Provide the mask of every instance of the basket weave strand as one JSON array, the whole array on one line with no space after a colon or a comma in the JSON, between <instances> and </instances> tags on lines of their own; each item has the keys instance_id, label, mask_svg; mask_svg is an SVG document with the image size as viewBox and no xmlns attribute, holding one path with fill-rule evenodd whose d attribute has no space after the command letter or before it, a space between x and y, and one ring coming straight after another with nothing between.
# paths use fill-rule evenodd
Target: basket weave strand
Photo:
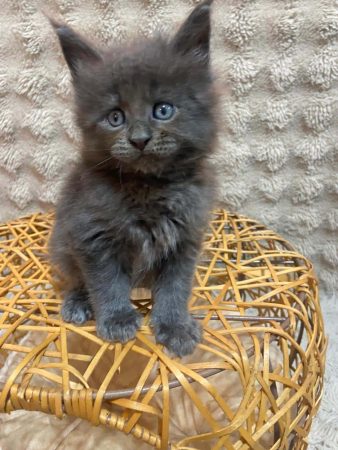
<instances>
[{"instance_id":1,"label":"basket weave strand","mask_svg":"<svg viewBox=\"0 0 338 450\"><path fill-rule=\"evenodd\" d=\"M15 357L15 367L0 388L0 411L7 412L20 409L41 411L61 418L66 414L129 433L158 449L178 449L305 449L312 419L318 409L322 393L326 345L316 279L311 263L280 236L252 219L218 210L214 214L206 234L204 246L196 271L193 291L189 304L190 311L203 326L204 338L194 354L181 360L170 356L161 345L156 344L150 325L151 294L145 290L133 291L132 299L144 318L136 338L124 345L105 342L96 335L94 322L79 326L62 322L60 315L61 296L48 264L47 243L53 221L53 214L37 214L0 225L0 365ZM182 404L187 409L185 430L181 434L174 429L175 415L180 414Z\"/></svg>"}]
</instances>

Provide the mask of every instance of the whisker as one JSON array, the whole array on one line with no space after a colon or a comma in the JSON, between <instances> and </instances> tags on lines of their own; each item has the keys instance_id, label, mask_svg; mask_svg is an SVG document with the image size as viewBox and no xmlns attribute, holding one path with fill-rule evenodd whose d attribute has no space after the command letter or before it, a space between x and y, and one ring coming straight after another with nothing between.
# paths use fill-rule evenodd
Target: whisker
<instances>
[{"instance_id":1,"label":"whisker","mask_svg":"<svg viewBox=\"0 0 338 450\"><path fill-rule=\"evenodd\" d=\"M93 169L107 162L112 159L113 159L113 156L112 155L110 156L102 161L101 161L95 165L90 168L91 169Z\"/></svg>"}]
</instances>

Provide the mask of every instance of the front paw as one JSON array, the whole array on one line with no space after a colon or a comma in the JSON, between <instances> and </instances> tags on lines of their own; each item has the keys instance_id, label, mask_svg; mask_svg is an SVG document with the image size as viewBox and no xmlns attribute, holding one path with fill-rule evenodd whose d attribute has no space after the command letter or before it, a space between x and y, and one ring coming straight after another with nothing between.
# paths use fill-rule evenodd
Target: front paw
<instances>
[{"instance_id":1,"label":"front paw","mask_svg":"<svg viewBox=\"0 0 338 450\"><path fill-rule=\"evenodd\" d=\"M97 332L98 336L105 340L116 342L120 342L124 343L134 338L140 326L141 318L139 314L134 310L125 311L117 312L113 315L104 318L98 319L97 324Z\"/></svg>"},{"instance_id":2,"label":"front paw","mask_svg":"<svg viewBox=\"0 0 338 450\"><path fill-rule=\"evenodd\" d=\"M82 324L90 320L94 317L93 311L89 301L87 293L83 290L74 290L66 294L64 298L61 310L61 314L64 321L69 323Z\"/></svg>"},{"instance_id":3,"label":"front paw","mask_svg":"<svg viewBox=\"0 0 338 450\"><path fill-rule=\"evenodd\" d=\"M202 332L200 326L190 315L186 320L171 323L158 321L154 322L156 341L164 345L177 356L182 357L193 353L196 346L202 339Z\"/></svg>"}]
</instances>

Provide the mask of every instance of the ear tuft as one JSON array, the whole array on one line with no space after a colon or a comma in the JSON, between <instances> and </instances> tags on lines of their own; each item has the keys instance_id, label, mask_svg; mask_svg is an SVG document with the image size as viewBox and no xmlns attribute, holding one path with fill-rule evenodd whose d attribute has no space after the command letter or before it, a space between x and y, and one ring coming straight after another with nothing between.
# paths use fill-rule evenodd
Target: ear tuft
<instances>
[{"instance_id":1,"label":"ear tuft","mask_svg":"<svg viewBox=\"0 0 338 450\"><path fill-rule=\"evenodd\" d=\"M210 19L210 11L213 0L206 0L200 4L192 11L177 33L173 40L174 49L181 54L192 53L196 55L203 62L208 63L209 59L210 34L211 30Z\"/></svg>"},{"instance_id":2,"label":"ear tuft","mask_svg":"<svg viewBox=\"0 0 338 450\"><path fill-rule=\"evenodd\" d=\"M59 39L64 56L74 78L78 75L78 69L81 64L94 64L102 60L100 53L79 34L75 32L72 28L49 17L49 20L53 27Z\"/></svg>"}]
</instances>

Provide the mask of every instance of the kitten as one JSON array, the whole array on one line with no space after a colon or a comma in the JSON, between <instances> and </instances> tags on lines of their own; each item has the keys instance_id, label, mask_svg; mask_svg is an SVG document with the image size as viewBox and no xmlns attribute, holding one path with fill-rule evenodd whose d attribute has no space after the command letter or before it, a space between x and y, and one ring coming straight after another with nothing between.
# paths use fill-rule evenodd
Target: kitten
<instances>
[{"instance_id":1,"label":"kitten","mask_svg":"<svg viewBox=\"0 0 338 450\"><path fill-rule=\"evenodd\" d=\"M98 335L107 340L126 342L134 337L140 325L140 316L129 301L131 288L149 281L153 294L152 323L157 341L179 356L190 354L201 339L200 325L188 314L187 303L190 295L195 267L213 198L213 175L209 167L208 159L212 151L216 132L214 109L215 100L209 66L210 8L212 0L208 0L196 7L174 37L170 40L160 36L128 47L99 50L66 25L52 21L73 78L77 110L77 121L83 136L81 160L66 182L56 213L56 221L50 243L50 251L53 263L59 266L68 283L64 296L62 315L66 322L82 323L95 317Z\"/></svg>"}]
</instances>

